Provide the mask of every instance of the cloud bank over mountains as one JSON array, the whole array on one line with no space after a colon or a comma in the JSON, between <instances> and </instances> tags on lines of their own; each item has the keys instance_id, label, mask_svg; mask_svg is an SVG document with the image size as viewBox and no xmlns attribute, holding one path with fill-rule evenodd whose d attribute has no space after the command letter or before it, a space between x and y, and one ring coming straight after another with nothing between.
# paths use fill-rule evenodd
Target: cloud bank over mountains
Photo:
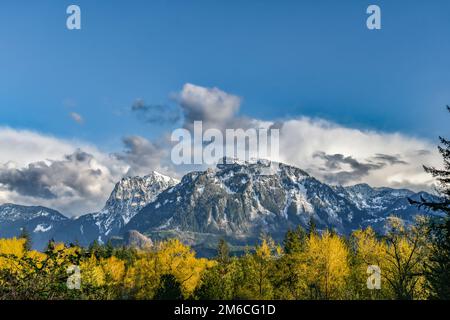
<instances>
[{"instance_id":1,"label":"cloud bank over mountains","mask_svg":"<svg viewBox=\"0 0 450 320\"><path fill-rule=\"evenodd\" d=\"M75 215L91 211L99 208L114 185L126 172L127 166L110 155L99 150L94 146L78 141L70 141L35 132L0 127L0 203L9 202L30 205L42 205L57 209L71 215Z\"/></svg>"},{"instance_id":2,"label":"cloud bank over mountains","mask_svg":"<svg viewBox=\"0 0 450 320\"><path fill-rule=\"evenodd\" d=\"M348 185L363 182L376 186L407 187L416 190L429 189L433 182L430 176L423 171L422 164L440 166L440 159L433 142L397 133L387 133L346 127L326 120L302 117L285 120L263 121L239 115L242 98L216 88L208 88L186 83L181 91L174 96L176 106L164 111L161 105L149 105L138 99L132 106L132 111L138 113L141 119L151 124L181 119L181 127L191 130L194 121L203 121L203 127L221 129L275 127L280 130L280 159L270 159L299 167L327 183ZM98 210L104 203L115 183L124 176L144 175L153 170L179 177L192 168L188 166L175 166L170 159L171 144L169 140L170 132L162 133L160 138L151 141L141 136L132 135L123 137L123 150L110 153L83 141L67 140L36 132L0 127L0 203L7 202L30 205L42 205L57 209L68 215L77 215Z\"/></svg>"},{"instance_id":3,"label":"cloud bank over mountains","mask_svg":"<svg viewBox=\"0 0 450 320\"><path fill-rule=\"evenodd\" d=\"M429 189L434 180L423 170L422 164L440 166L440 158L433 143L425 140L406 136L399 133L386 133L349 128L323 120L304 117L283 122L280 139L281 160L304 168L314 175L328 183L341 184L352 184L365 182L373 186L383 186L398 187L407 186L416 190Z\"/></svg>"}]
</instances>

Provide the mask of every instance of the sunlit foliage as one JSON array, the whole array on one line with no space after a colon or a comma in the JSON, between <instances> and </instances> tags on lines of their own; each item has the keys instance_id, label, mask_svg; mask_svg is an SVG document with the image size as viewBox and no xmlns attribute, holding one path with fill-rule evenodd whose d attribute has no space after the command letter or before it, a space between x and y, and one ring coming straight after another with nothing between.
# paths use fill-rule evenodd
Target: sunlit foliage
<instances>
[{"instance_id":1,"label":"sunlit foliage","mask_svg":"<svg viewBox=\"0 0 450 320\"><path fill-rule=\"evenodd\" d=\"M269 237L263 237L258 245L248 248L244 254L237 256L230 254L230 249L225 241L219 241L216 258L198 258L192 249L175 239L157 242L150 248L143 250L123 247L115 248L109 244L103 245L96 243L88 248L51 242L44 252L30 251L28 238L0 239L0 299L427 299L434 295L427 282L430 254L435 251L433 242L429 240L429 222L421 217L412 225L404 225L400 219L391 216L385 234L379 236L370 228L355 231L350 237L343 237L334 232L311 229L307 232L300 227L287 233L282 247ZM371 289L367 287L367 268L373 264L381 269L381 289ZM68 288L67 283L70 266L78 266L81 276L79 289Z\"/></svg>"}]
</instances>

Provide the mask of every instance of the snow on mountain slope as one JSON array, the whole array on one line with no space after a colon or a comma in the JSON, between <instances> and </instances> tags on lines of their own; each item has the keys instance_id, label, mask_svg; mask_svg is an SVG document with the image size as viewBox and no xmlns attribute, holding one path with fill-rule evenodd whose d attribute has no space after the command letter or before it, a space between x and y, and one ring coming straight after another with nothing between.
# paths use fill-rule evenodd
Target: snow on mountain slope
<instances>
[{"instance_id":1,"label":"snow on mountain slope","mask_svg":"<svg viewBox=\"0 0 450 320\"><path fill-rule=\"evenodd\" d=\"M17 236L25 229L29 232L33 240L33 244L35 248L43 248L52 237L55 230L65 223L69 219L57 211L48 208L37 206L26 206L11 204L0 205L0 237L7 238Z\"/></svg>"},{"instance_id":2,"label":"snow on mountain slope","mask_svg":"<svg viewBox=\"0 0 450 320\"><path fill-rule=\"evenodd\" d=\"M29 221L40 218L45 218L51 221L59 221L68 219L63 215L55 210L39 206L25 206L13 204L4 204L0 206L0 223L20 221Z\"/></svg>"},{"instance_id":3,"label":"snow on mountain slope","mask_svg":"<svg viewBox=\"0 0 450 320\"><path fill-rule=\"evenodd\" d=\"M104 207L100 212L93 214L95 220L101 234L107 236L111 233L114 233L129 222L139 210L154 200L159 193L172 186L176 185L179 181L156 172L152 172L151 174L143 177L131 177L123 178L115 187Z\"/></svg>"},{"instance_id":4,"label":"snow on mountain slope","mask_svg":"<svg viewBox=\"0 0 450 320\"><path fill-rule=\"evenodd\" d=\"M367 185L358 185L350 187L333 187L319 181L302 170L285 164L260 161L243 163L239 162L230 163L224 161L215 168L202 172L192 172L184 176L179 184L159 194L155 201L143 208L126 226L125 230L135 229L155 238L171 236L186 237L191 245L196 245L208 235L227 238L233 241L244 243L258 238L262 232L267 233L280 240L288 229L300 224L306 227L311 218L315 221L319 229L333 228L340 233L347 234L360 227L367 226L367 222L377 218L385 219L389 214L397 214L410 219L419 212L417 208L409 205L407 198L415 195L412 191L383 188L372 188Z\"/></svg>"},{"instance_id":5,"label":"snow on mountain slope","mask_svg":"<svg viewBox=\"0 0 450 320\"><path fill-rule=\"evenodd\" d=\"M159 193L172 186L176 185L179 181L156 172L153 172L148 175L143 177L127 177L118 182L102 210L98 212L84 215L68 223L66 227L57 233L57 238L66 241L73 241L75 238L79 243L88 244L95 240L102 242L106 242L108 238L117 234L134 216L142 208L153 201Z\"/></svg>"}]
</instances>

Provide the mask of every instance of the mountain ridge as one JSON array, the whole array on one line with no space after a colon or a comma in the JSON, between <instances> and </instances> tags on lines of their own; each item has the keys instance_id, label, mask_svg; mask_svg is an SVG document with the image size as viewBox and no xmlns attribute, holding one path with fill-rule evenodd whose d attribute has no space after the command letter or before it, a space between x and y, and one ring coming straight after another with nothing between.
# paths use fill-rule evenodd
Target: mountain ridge
<instances>
[{"instance_id":1,"label":"mountain ridge","mask_svg":"<svg viewBox=\"0 0 450 320\"><path fill-rule=\"evenodd\" d=\"M410 205L407 199L414 196L425 195L430 198L435 197L426 193L418 193L405 189L394 189L385 187L373 188L365 183L347 187L339 186L330 186L316 179L301 169L286 164L263 161L226 163L225 161L215 168L186 174L178 185L164 191L157 196L156 200L145 207L125 226L124 230L136 229L154 239L177 236L193 246L204 244L212 237L216 238L223 237L236 244L254 243L258 240L261 233L269 234L277 240L281 241L286 231L299 225L306 226L312 218L320 229L333 229L342 234L348 234L356 229L372 225L381 232L388 216L392 213L399 214L406 222L412 222L415 213L428 214Z\"/></svg>"},{"instance_id":2,"label":"mountain ridge","mask_svg":"<svg viewBox=\"0 0 450 320\"><path fill-rule=\"evenodd\" d=\"M0 205L0 236L4 234L11 236L17 235L22 227L32 232L36 248L42 249L49 239L86 245L96 241L104 243L113 237L125 237L132 229L154 240L175 236L194 247L209 247L222 237L237 245L242 245L255 242L263 232L280 241L286 231L299 225L305 226L313 218L319 229L333 229L342 234L349 234L355 229L371 226L381 233L388 216L394 212L407 222L411 222L415 213L425 213L409 204L408 197L418 199L422 196L431 199L438 198L425 192L416 193L407 189L396 189L384 187L373 187L363 183L350 186L331 186L318 180L302 169L286 164L262 160L252 162L226 161L204 171L189 172L179 181L154 171L143 177L124 177L115 186L102 210L70 219L57 211L43 207L28 207L10 204Z\"/></svg>"}]
</instances>

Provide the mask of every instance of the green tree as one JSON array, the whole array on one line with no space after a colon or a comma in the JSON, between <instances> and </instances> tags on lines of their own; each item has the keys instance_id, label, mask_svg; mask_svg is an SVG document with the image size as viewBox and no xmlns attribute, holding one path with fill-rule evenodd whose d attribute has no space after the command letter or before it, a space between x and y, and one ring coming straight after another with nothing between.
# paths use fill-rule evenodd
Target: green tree
<instances>
[{"instance_id":1,"label":"green tree","mask_svg":"<svg viewBox=\"0 0 450 320\"><path fill-rule=\"evenodd\" d=\"M275 259L277 259L278 249L271 238L265 238L260 245L256 246L254 253L247 252L246 255L241 258L241 269L243 273L242 286L239 288L238 297L248 299L272 299L274 290L272 281L273 279L275 263Z\"/></svg>"},{"instance_id":2,"label":"green tree","mask_svg":"<svg viewBox=\"0 0 450 320\"><path fill-rule=\"evenodd\" d=\"M159 300L182 300L183 296L180 283L173 274L162 274L160 280L160 285L157 290L155 294L154 299Z\"/></svg>"},{"instance_id":3,"label":"green tree","mask_svg":"<svg viewBox=\"0 0 450 320\"><path fill-rule=\"evenodd\" d=\"M25 239L24 248L26 251L30 251L32 248L32 239L31 235L25 227L23 227L22 229L21 227L21 232L19 236L19 238Z\"/></svg>"},{"instance_id":4,"label":"green tree","mask_svg":"<svg viewBox=\"0 0 450 320\"><path fill-rule=\"evenodd\" d=\"M279 299L299 299L304 298L304 284L302 276L303 271L301 267L303 265L304 257L304 253L306 248L308 235L302 227L298 226L295 230L288 230L283 241L284 249L282 256L274 261L275 265L273 272L274 298Z\"/></svg>"},{"instance_id":5,"label":"green tree","mask_svg":"<svg viewBox=\"0 0 450 320\"><path fill-rule=\"evenodd\" d=\"M442 197L441 201L436 202L421 198L421 201L410 200L410 202L424 208L434 211L446 212L446 216L443 218L432 219L431 226L430 239L434 244L427 268L426 274L431 293L432 298L450 300L450 140L443 137L439 137L441 144L438 149L443 158L444 168L440 169L424 166L425 171L429 173L438 180L438 191ZM448 105L447 109L450 113L450 108Z\"/></svg>"},{"instance_id":6,"label":"green tree","mask_svg":"<svg viewBox=\"0 0 450 320\"><path fill-rule=\"evenodd\" d=\"M194 296L199 299L214 300L224 300L233 299L235 293L237 269L237 265L236 258L231 258L229 254L229 247L225 240L221 239L218 244L216 260L217 264L213 267L206 270L202 277L200 286L195 291Z\"/></svg>"},{"instance_id":7,"label":"green tree","mask_svg":"<svg viewBox=\"0 0 450 320\"><path fill-rule=\"evenodd\" d=\"M431 255L427 264L425 273L431 293L431 299L437 299L450 300L450 219L446 218L444 222L432 222L431 227L430 237L433 243Z\"/></svg>"},{"instance_id":8,"label":"green tree","mask_svg":"<svg viewBox=\"0 0 450 320\"><path fill-rule=\"evenodd\" d=\"M205 271L201 279L201 284L196 289L194 294L195 298L203 300L229 300L235 297L236 288L239 283L238 272L238 264L236 258L232 258L229 263L223 265L219 264Z\"/></svg>"},{"instance_id":9,"label":"green tree","mask_svg":"<svg viewBox=\"0 0 450 320\"><path fill-rule=\"evenodd\" d=\"M312 235L317 234L317 228L316 223L313 217L311 216L309 221L308 224L308 235Z\"/></svg>"},{"instance_id":10,"label":"green tree","mask_svg":"<svg viewBox=\"0 0 450 320\"><path fill-rule=\"evenodd\" d=\"M307 235L304 229L299 225L295 230L288 230L286 234L283 242L284 246L284 250L286 254L292 254L304 251Z\"/></svg>"},{"instance_id":11,"label":"green tree","mask_svg":"<svg viewBox=\"0 0 450 320\"><path fill-rule=\"evenodd\" d=\"M227 264L230 260L230 252L229 247L227 243L224 239L220 239L219 242L217 250L217 260L219 263L220 264Z\"/></svg>"}]
</instances>

